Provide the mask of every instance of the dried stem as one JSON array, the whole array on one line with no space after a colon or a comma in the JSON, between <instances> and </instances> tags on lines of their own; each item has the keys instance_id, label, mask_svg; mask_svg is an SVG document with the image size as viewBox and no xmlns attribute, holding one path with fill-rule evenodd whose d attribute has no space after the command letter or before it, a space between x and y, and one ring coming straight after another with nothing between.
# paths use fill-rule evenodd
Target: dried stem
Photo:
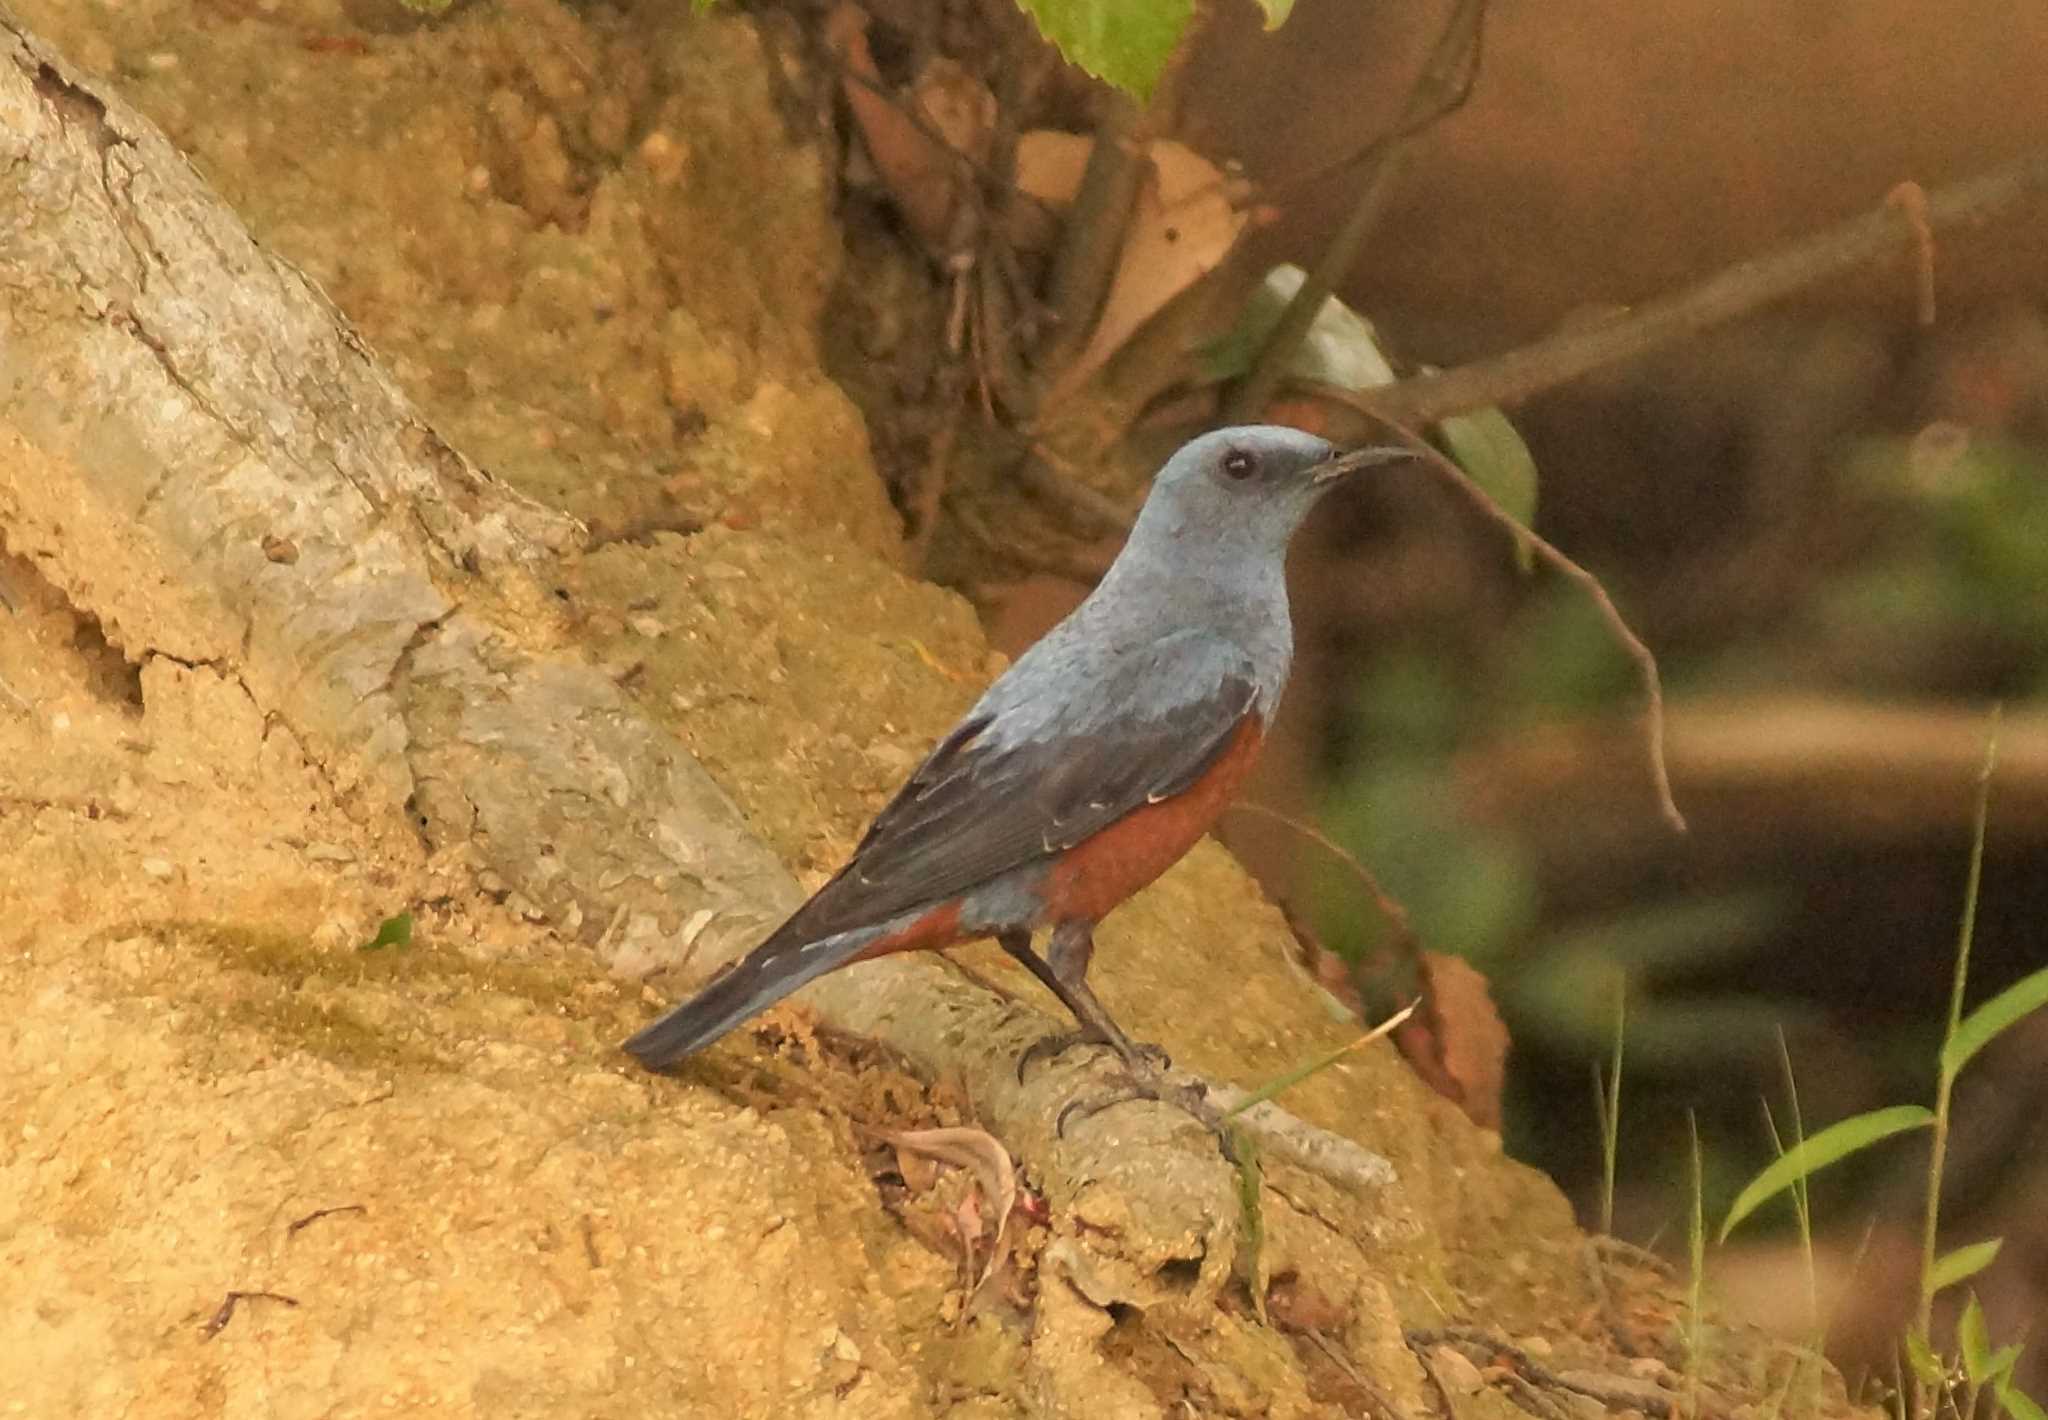
<instances>
[{"instance_id":1,"label":"dried stem","mask_svg":"<svg viewBox=\"0 0 2048 1420\"><path fill-rule=\"evenodd\" d=\"M1370 232L1376 227L1390 186L1413 139L1463 104L1470 93L1478 68L1486 0L1458 0L1405 100L1393 131L1375 142L1356 159L1365 168L1351 212L1263 342L1250 370L1225 399L1225 415L1231 423L1255 418L1267 405L1335 286L1349 274Z\"/></svg>"},{"instance_id":2,"label":"dried stem","mask_svg":"<svg viewBox=\"0 0 2048 1420\"><path fill-rule=\"evenodd\" d=\"M1149 161L1138 135L1140 116L1135 104L1119 94L1108 99L1109 110L1097 128L1081 185L1067 214L1046 288L1048 301L1054 317L1042 363L1056 371L1083 348L1098 309L1108 289Z\"/></svg>"},{"instance_id":3,"label":"dried stem","mask_svg":"<svg viewBox=\"0 0 2048 1420\"><path fill-rule=\"evenodd\" d=\"M1110 94L1076 198L1066 214L1047 285L1047 297L1055 319L1039 363L1049 382L1056 382L1061 372L1086 346L1098 314L1113 281L1138 198L1150 168L1151 141L1173 130L1178 120L1188 58L1203 18L1198 8L1143 109L1120 95Z\"/></svg>"},{"instance_id":4,"label":"dried stem","mask_svg":"<svg viewBox=\"0 0 2048 1420\"><path fill-rule=\"evenodd\" d=\"M1732 265L1694 285L1646 303L1606 323L1568 331L1499 356L1357 394L1352 402L1388 423L1422 425L1459 412L1522 400L1602 366L1644 355L1761 308L1802 289L1844 274L1910 240L1918 253L1931 234L1986 222L2048 190L2048 151L2041 151L1926 194L1923 204L1905 205L1890 197L1877 208L1765 256Z\"/></svg>"},{"instance_id":5,"label":"dried stem","mask_svg":"<svg viewBox=\"0 0 2048 1420\"><path fill-rule=\"evenodd\" d=\"M1347 868L1374 902L1376 909L1389 924L1395 941L1413 946L1415 940L1410 917L1401 903L1386 890L1376 877L1355 855L1318 828L1256 801L1241 800L1230 805L1228 811L1252 813L1280 825L1318 845L1337 859Z\"/></svg>"},{"instance_id":6,"label":"dried stem","mask_svg":"<svg viewBox=\"0 0 2048 1420\"><path fill-rule=\"evenodd\" d=\"M1664 702L1658 665L1650 649L1629 627L1598 578L1500 507L1465 471L1410 428L1390 422L1390 427L1426 463L1465 494L1479 510L1533 550L1543 561L1578 585L1593 602L1614 637L1635 663L1644 688L1644 731L1650 769L1661 815L1676 832L1685 832L1688 826L1672 795L1664 749ZM1316 396L1381 418L1369 400L1369 393L1319 385L1313 387Z\"/></svg>"}]
</instances>

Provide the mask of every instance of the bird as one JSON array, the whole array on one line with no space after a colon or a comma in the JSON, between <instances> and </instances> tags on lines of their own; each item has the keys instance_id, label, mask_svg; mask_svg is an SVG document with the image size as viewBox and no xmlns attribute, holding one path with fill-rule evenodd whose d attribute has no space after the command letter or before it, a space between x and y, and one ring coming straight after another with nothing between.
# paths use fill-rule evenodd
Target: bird
<instances>
[{"instance_id":1,"label":"bird","mask_svg":"<svg viewBox=\"0 0 2048 1420\"><path fill-rule=\"evenodd\" d=\"M1294 647L1284 565L1292 537L1320 498L1358 470L1413 456L1401 447L1369 446L1344 453L1322 437L1279 425L1215 429L1187 441L1161 467L1118 555L1088 597L995 680L876 816L844 866L734 966L624 1042L643 1066L663 1072L822 974L885 954L992 938L1067 1006L1080 1027L1069 1039L1109 1046L1134 1072L1146 1067L1145 1053L1102 1007L1087 981L1097 923L1181 858L1222 814L1251 769L1287 682ZM1033 934L1050 929L1042 954Z\"/></svg>"}]
</instances>

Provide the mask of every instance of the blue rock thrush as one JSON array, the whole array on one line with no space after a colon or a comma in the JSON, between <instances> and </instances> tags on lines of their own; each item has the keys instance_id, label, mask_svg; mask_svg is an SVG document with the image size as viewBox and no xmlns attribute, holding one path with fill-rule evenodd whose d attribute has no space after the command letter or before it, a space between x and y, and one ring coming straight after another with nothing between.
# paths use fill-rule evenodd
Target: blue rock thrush
<instances>
[{"instance_id":1,"label":"blue rock thrush","mask_svg":"<svg viewBox=\"0 0 2048 1420\"><path fill-rule=\"evenodd\" d=\"M1213 825L1249 772L1288 678L1293 642L1283 566L1290 539L1320 496L1353 470L1410 456L1403 449L1369 448L1342 454L1321 438L1282 427L1252 426L1208 432L1178 450L1160 472L1122 551L1091 595L999 677L875 819L847 865L735 967L625 1042L646 1067L663 1070L824 973L873 956L992 937L1071 1009L1083 1039L1110 1045L1135 1068L1138 1049L1100 1005L1086 981L1096 923L1180 858ZM1033 932L1052 929L1044 956L1033 950Z\"/></svg>"}]
</instances>

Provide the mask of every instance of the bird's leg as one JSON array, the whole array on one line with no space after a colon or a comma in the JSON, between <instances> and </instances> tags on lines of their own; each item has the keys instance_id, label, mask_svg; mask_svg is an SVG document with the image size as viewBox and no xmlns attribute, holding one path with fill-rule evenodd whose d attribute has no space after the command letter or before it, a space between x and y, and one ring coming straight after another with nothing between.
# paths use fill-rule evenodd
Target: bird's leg
<instances>
[{"instance_id":1,"label":"bird's leg","mask_svg":"<svg viewBox=\"0 0 2048 1420\"><path fill-rule=\"evenodd\" d=\"M1069 922L1055 927L1044 958L1033 950L1028 931L998 935L998 943L1025 966L1068 1007L1082 1027L1077 1032L1052 1034L1035 1042L1020 1055L1017 1069L1020 1083L1032 1062L1061 1052L1074 1043L1106 1044L1118 1053L1130 1074L1129 1083L1099 1098L1073 1100L1063 1108L1055 1127L1062 1136L1069 1121L1136 1098L1177 1103L1211 1130L1227 1160L1237 1159L1222 1117L1207 1100L1204 1086L1176 1086L1163 1078L1171 1063L1158 1047L1135 1042L1119 1028L1094 995L1084 979L1093 952L1093 923Z\"/></svg>"},{"instance_id":2,"label":"bird's leg","mask_svg":"<svg viewBox=\"0 0 2048 1420\"><path fill-rule=\"evenodd\" d=\"M1081 1027L1079 1031L1044 1037L1026 1050L1017 1065L1020 1080L1028 1064L1078 1043L1105 1044L1115 1051L1134 1073L1164 1067L1163 1053L1132 1041L1112 1019L1086 983L1086 970L1093 951L1091 923L1070 921L1055 928L1044 957L1033 950L1028 932L1000 934L998 942L1066 1005Z\"/></svg>"}]
</instances>

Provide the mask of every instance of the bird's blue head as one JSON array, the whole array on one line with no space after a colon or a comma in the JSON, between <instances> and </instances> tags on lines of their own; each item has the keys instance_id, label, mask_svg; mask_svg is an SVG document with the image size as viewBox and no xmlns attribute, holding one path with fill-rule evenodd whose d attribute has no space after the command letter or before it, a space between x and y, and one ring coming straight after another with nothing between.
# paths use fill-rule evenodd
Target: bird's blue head
<instances>
[{"instance_id":1,"label":"bird's blue head","mask_svg":"<svg viewBox=\"0 0 2048 1420\"><path fill-rule=\"evenodd\" d=\"M1224 428L1199 436L1180 448L1159 472L1131 535L1128 551L1189 564L1277 566L1295 532L1319 498L1359 469L1413 456L1400 448L1372 447L1342 453L1327 440L1291 428L1261 425Z\"/></svg>"}]
</instances>

